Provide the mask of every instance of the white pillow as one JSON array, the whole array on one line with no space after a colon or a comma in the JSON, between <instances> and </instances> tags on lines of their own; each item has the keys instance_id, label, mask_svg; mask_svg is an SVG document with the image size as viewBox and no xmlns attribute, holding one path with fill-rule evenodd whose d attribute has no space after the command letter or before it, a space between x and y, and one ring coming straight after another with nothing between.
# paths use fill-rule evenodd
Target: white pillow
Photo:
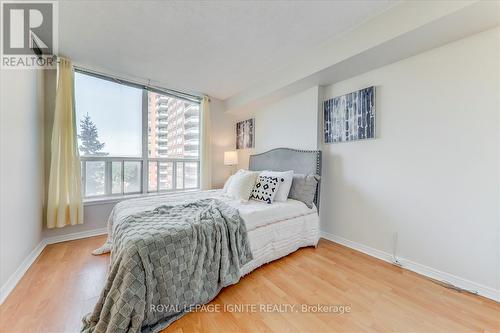
<instances>
[{"instance_id":1,"label":"white pillow","mask_svg":"<svg viewBox=\"0 0 500 333\"><path fill-rule=\"evenodd\" d=\"M253 172L244 170L240 170L234 175L228 185L226 195L230 197L244 202L248 201L251 194L259 172Z\"/></svg>"},{"instance_id":2,"label":"white pillow","mask_svg":"<svg viewBox=\"0 0 500 333\"><path fill-rule=\"evenodd\" d=\"M267 170L260 173L261 176L267 176L274 177L278 178L279 182L279 186L276 194L274 197L274 201L279 202L286 202L289 194L293 179L294 172L292 170L280 172L276 171L267 171Z\"/></svg>"},{"instance_id":3,"label":"white pillow","mask_svg":"<svg viewBox=\"0 0 500 333\"><path fill-rule=\"evenodd\" d=\"M225 183L223 187L222 192L223 194L227 194L228 189L231 182L234 176L235 175L247 171L243 169L240 169L234 174L229 177Z\"/></svg>"},{"instance_id":4,"label":"white pillow","mask_svg":"<svg viewBox=\"0 0 500 333\"><path fill-rule=\"evenodd\" d=\"M250 199L258 201L262 201L267 203L271 205L280 185L280 180L276 177L259 175L256 183L251 194Z\"/></svg>"},{"instance_id":5,"label":"white pillow","mask_svg":"<svg viewBox=\"0 0 500 333\"><path fill-rule=\"evenodd\" d=\"M227 180L224 185L222 191L223 194L226 194L229 187L229 185L231 182L234 176L235 175L231 175Z\"/></svg>"}]
</instances>

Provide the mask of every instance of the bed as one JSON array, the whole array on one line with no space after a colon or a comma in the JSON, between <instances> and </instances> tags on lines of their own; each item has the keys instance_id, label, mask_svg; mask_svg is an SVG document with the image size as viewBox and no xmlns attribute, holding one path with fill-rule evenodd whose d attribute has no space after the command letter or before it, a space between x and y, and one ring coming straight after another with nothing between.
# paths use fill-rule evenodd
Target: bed
<instances>
[{"instance_id":1,"label":"bed","mask_svg":"<svg viewBox=\"0 0 500 333\"><path fill-rule=\"evenodd\" d=\"M274 207L268 207L270 217L275 213L274 218L267 219L263 217L257 218L255 222L248 218L245 209L239 209L247 226L247 230L254 259L244 266L242 270L244 275L264 264L285 256L302 247L317 245L319 238L319 223L320 181L316 190L313 208L309 209L302 203L288 198L287 205L291 206L281 213L280 203L273 203ZM249 169L255 171L270 170L281 171L292 170L296 173L305 174L316 174L321 176L321 151L298 150L286 148L278 148L263 153L249 156Z\"/></svg>"},{"instance_id":2,"label":"bed","mask_svg":"<svg viewBox=\"0 0 500 333\"><path fill-rule=\"evenodd\" d=\"M232 272L226 282L221 284L201 302L206 303L223 287L237 282L240 277L267 263L285 256L302 247L316 246L319 239L319 224L318 209L320 200L320 187L318 182L313 208L309 208L302 202L290 198L285 202L275 202L271 204L251 200L245 203L222 196L221 190L200 191L161 195L128 200L118 203L109 217L108 226L108 239L102 247L94 251L94 255L109 252L118 241L122 242L128 237L135 237L136 233L132 227L128 235L117 231L121 226L134 223L128 222L132 217L158 210L162 207L189 206L195 202L206 203L220 202L222 206L238 212L246 230L236 231L232 235L235 241L231 243L226 251L231 256L230 251L238 244L245 242L251 253L245 257L245 249L240 250L240 257L231 257L230 262L240 262L238 275L234 276L234 268L228 268L227 272ZM249 170L257 171L268 170L281 171L292 170L296 173L321 175L321 152L278 148L264 153L250 156ZM106 306L106 300L110 303L109 307L117 307L116 302L109 300L113 293L106 287L101 296L101 304L96 305L95 311L84 319L86 332L96 332L109 329L111 318L103 319L102 313ZM185 310L158 324L140 326L142 332L158 332L190 310ZM121 318L116 327L116 331L127 331L133 320ZM148 321L152 324L158 318L153 318ZM140 254L133 261L140 261ZM115 312L123 312L119 307ZM123 273L121 279L129 274ZM232 212L226 212L228 217ZM119 239L113 239L119 234ZM141 308L138 312L145 311Z\"/></svg>"}]
</instances>

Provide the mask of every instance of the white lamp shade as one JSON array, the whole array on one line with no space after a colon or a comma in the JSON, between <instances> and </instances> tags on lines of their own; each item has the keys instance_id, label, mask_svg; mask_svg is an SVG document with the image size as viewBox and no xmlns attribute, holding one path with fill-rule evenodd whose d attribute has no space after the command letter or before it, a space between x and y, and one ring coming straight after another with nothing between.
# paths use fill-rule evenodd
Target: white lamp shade
<instances>
[{"instance_id":1,"label":"white lamp shade","mask_svg":"<svg viewBox=\"0 0 500 333\"><path fill-rule=\"evenodd\" d=\"M225 152L224 153L224 165L237 165L238 163L238 158L237 151L227 151Z\"/></svg>"}]
</instances>

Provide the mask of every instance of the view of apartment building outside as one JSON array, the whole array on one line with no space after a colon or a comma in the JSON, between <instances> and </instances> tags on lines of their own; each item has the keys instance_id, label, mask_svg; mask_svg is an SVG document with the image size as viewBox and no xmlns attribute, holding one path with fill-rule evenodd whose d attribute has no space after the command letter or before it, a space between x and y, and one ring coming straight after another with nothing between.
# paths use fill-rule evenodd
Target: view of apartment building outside
<instances>
[{"instance_id":1,"label":"view of apartment building outside","mask_svg":"<svg viewBox=\"0 0 500 333\"><path fill-rule=\"evenodd\" d=\"M200 119L199 104L152 92L148 92L148 150L149 158L168 159L174 159L178 161L150 161L148 173L148 191L174 190L173 186L175 177L176 189L184 189L197 188L199 184L199 132Z\"/></svg>"}]
</instances>

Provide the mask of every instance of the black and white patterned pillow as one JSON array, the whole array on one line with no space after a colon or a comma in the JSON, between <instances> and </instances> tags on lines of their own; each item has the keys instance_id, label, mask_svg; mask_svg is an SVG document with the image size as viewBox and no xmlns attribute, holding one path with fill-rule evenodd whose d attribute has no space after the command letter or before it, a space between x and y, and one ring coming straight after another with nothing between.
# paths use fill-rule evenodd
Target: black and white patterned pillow
<instances>
[{"instance_id":1,"label":"black and white patterned pillow","mask_svg":"<svg viewBox=\"0 0 500 333\"><path fill-rule=\"evenodd\" d=\"M265 202L271 205L273 201L278 189L280 184L280 180L278 177L268 176L258 176L258 180L254 186L250 199L252 199Z\"/></svg>"}]
</instances>

